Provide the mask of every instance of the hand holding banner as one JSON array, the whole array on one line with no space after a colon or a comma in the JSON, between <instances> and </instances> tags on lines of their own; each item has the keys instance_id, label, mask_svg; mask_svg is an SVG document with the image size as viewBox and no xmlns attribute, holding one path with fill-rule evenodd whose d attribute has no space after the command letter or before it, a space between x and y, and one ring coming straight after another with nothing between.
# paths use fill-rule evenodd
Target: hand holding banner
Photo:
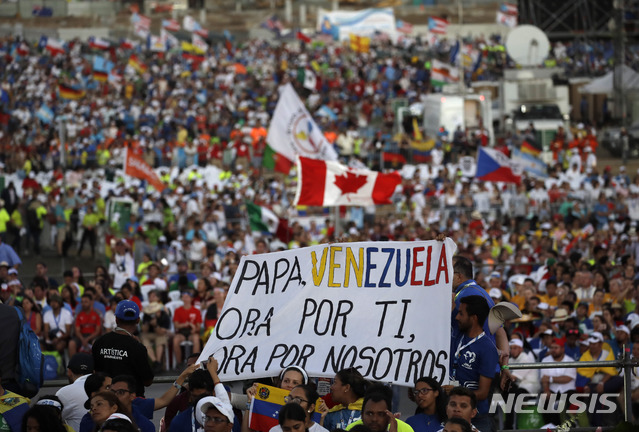
<instances>
[{"instance_id":1,"label":"hand holding banner","mask_svg":"<svg viewBox=\"0 0 639 432\"><path fill-rule=\"evenodd\" d=\"M331 377L342 368L357 367L365 378L402 385L412 385L419 376L430 375L443 382L448 379L453 258L457 246L450 238L444 241L412 242L369 242L328 244L274 253L242 257L220 317L214 331L202 352L200 360L213 355L220 364L219 376L223 379L241 380L277 375L285 366L296 365L302 367L313 377Z\"/></svg>"}]
</instances>

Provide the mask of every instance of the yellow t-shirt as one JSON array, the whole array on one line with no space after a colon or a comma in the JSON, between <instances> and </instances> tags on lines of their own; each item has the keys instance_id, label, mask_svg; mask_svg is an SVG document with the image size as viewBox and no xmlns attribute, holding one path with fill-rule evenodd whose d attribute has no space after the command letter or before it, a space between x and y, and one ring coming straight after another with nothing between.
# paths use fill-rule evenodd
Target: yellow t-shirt
<instances>
[{"instance_id":1,"label":"yellow t-shirt","mask_svg":"<svg viewBox=\"0 0 639 432\"><path fill-rule=\"evenodd\" d=\"M0 209L0 233L3 233L7 231L7 223L11 221L11 218L9 214L5 208L1 208L3 209Z\"/></svg>"},{"instance_id":2,"label":"yellow t-shirt","mask_svg":"<svg viewBox=\"0 0 639 432\"><path fill-rule=\"evenodd\" d=\"M617 376L617 370L613 367L594 367L590 368L578 368L577 371L579 374L587 378L591 378L597 373L601 372L613 376ZM606 348L606 343L602 348L602 353L598 359L593 359L593 358L589 350L584 353L581 357L579 361L591 361L595 360L602 361L610 361L614 360L614 354L610 347Z\"/></svg>"},{"instance_id":3,"label":"yellow t-shirt","mask_svg":"<svg viewBox=\"0 0 639 432\"><path fill-rule=\"evenodd\" d=\"M95 228L99 223L100 222L100 218L98 214L94 213L88 213L84 216L82 225L85 227Z\"/></svg>"}]
</instances>

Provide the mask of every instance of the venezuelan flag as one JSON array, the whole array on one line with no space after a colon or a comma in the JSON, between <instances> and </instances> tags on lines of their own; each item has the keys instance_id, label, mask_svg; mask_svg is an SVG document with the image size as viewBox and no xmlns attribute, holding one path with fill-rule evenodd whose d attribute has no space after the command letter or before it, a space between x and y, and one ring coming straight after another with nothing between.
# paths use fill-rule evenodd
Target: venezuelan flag
<instances>
[{"instance_id":1,"label":"venezuelan flag","mask_svg":"<svg viewBox=\"0 0 639 432\"><path fill-rule=\"evenodd\" d=\"M76 100L82 99L85 95L85 91L80 89L76 89L72 87L63 84L59 84L59 96L64 99Z\"/></svg>"},{"instance_id":2,"label":"venezuelan flag","mask_svg":"<svg viewBox=\"0 0 639 432\"><path fill-rule=\"evenodd\" d=\"M427 163L431 161L431 152L429 151L425 151L413 150L413 152L412 156L413 162L420 163Z\"/></svg>"},{"instance_id":3,"label":"venezuelan flag","mask_svg":"<svg viewBox=\"0 0 639 432\"><path fill-rule=\"evenodd\" d=\"M542 151L526 141L523 141L520 149L522 152L530 155L535 157L539 157Z\"/></svg>"},{"instance_id":4,"label":"venezuelan flag","mask_svg":"<svg viewBox=\"0 0 639 432\"><path fill-rule=\"evenodd\" d=\"M256 394L251 403L249 418L249 428L261 432L267 432L273 427L279 424L278 421L279 411L285 403L285 398L290 392L290 391L266 385L260 384L257 389ZM316 411L311 418L318 423L320 419L320 414Z\"/></svg>"}]
</instances>

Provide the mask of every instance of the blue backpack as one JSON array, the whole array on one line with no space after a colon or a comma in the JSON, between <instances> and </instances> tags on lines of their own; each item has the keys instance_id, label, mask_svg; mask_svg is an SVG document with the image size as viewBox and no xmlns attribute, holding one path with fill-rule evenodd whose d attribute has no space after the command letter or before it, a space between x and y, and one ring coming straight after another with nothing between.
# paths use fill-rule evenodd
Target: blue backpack
<instances>
[{"instance_id":1,"label":"blue backpack","mask_svg":"<svg viewBox=\"0 0 639 432\"><path fill-rule=\"evenodd\" d=\"M29 322L27 321L21 308L15 307L22 325L20 330L18 350L19 354L18 367L18 382L22 388L22 395L29 397L35 396L38 392L43 382L43 358L38 337L32 329Z\"/></svg>"}]
</instances>

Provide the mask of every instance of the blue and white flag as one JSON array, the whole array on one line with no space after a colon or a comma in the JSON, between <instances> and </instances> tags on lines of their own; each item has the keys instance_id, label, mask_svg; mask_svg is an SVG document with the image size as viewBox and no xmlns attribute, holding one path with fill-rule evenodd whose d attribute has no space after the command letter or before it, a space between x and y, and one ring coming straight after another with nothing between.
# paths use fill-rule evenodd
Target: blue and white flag
<instances>
[{"instance_id":1,"label":"blue and white flag","mask_svg":"<svg viewBox=\"0 0 639 432\"><path fill-rule=\"evenodd\" d=\"M53 120L54 116L54 111L45 104L43 104L38 110L35 114L36 114L36 117L46 124L50 124Z\"/></svg>"}]
</instances>

